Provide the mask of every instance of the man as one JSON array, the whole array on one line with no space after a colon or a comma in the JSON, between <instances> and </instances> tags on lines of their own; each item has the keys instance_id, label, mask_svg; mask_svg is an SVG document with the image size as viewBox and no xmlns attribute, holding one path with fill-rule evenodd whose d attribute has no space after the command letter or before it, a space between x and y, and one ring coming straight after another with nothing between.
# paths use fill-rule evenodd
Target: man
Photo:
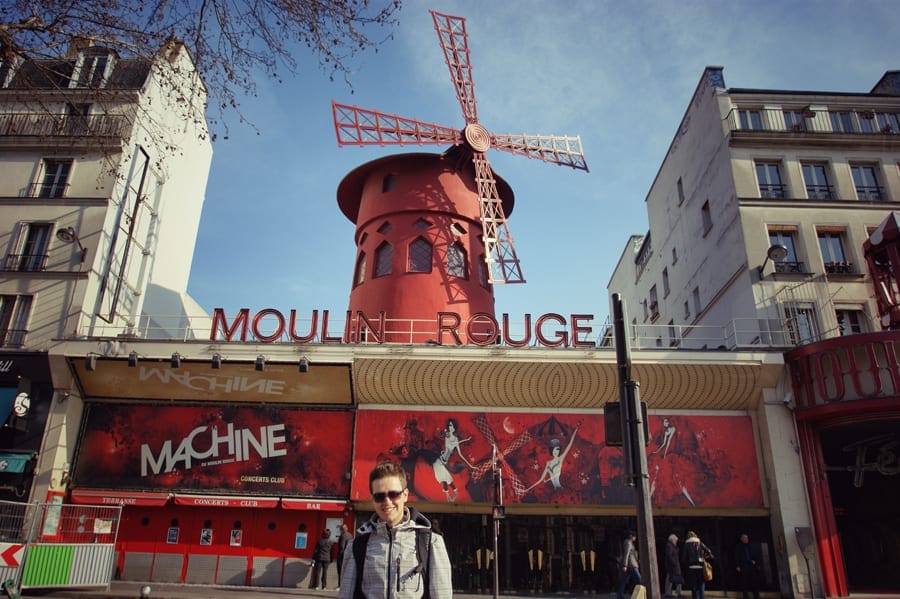
<instances>
[{"instance_id":1,"label":"man","mask_svg":"<svg viewBox=\"0 0 900 599\"><path fill-rule=\"evenodd\" d=\"M352 541L353 539L352 535L350 534L348 525L346 523L341 524L340 531L337 542L338 547L338 551L336 564L338 577L338 585L340 585L342 567L345 551ZM338 586L336 590L340 591L340 586Z\"/></svg>"},{"instance_id":2,"label":"man","mask_svg":"<svg viewBox=\"0 0 900 599\"><path fill-rule=\"evenodd\" d=\"M638 554L635 546L636 536L634 532L629 531L624 538L621 565L620 577L617 589L617 599L625 599L625 591L629 584L640 585L642 581L639 567Z\"/></svg>"},{"instance_id":3,"label":"man","mask_svg":"<svg viewBox=\"0 0 900 599\"><path fill-rule=\"evenodd\" d=\"M368 478L375 514L356 530L356 538L344 553L338 599L354 599L357 574L357 565L353 549L353 543L366 542L360 591L364 599L423 599L426 587L417 555L417 530L429 531L430 543L427 565L423 564L427 575L428 599L452 599L451 567L443 538L440 534L430 534L432 528L429 520L415 509L406 505L409 493L405 471L398 464L383 462L376 465Z\"/></svg>"},{"instance_id":4,"label":"man","mask_svg":"<svg viewBox=\"0 0 900 599\"><path fill-rule=\"evenodd\" d=\"M670 534L665 549L665 574L664 595L671 598L673 589L676 591L675 597L681 597L682 591L683 578L678 547L678 537L674 534Z\"/></svg>"},{"instance_id":5,"label":"man","mask_svg":"<svg viewBox=\"0 0 900 599\"><path fill-rule=\"evenodd\" d=\"M749 599L749 594L752 593L754 599L759 599L759 566L756 560L749 542L749 537L747 533L740 534L740 540L735 548L734 561L736 570L739 576L743 599Z\"/></svg>"}]
</instances>

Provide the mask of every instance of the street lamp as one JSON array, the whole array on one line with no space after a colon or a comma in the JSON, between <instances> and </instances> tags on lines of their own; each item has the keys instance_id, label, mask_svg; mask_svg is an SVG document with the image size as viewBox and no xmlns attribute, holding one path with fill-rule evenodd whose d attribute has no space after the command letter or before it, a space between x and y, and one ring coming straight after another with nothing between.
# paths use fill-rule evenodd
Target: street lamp
<instances>
[{"instance_id":1,"label":"street lamp","mask_svg":"<svg viewBox=\"0 0 900 599\"><path fill-rule=\"evenodd\" d=\"M69 226L58 230L56 234L57 239L65 243L76 243L82 252L80 262L85 263L87 252L87 248L84 247L73 227Z\"/></svg>"},{"instance_id":2,"label":"street lamp","mask_svg":"<svg viewBox=\"0 0 900 599\"><path fill-rule=\"evenodd\" d=\"M768 248L765 261L758 268L759 277L763 279L763 273L766 263L770 260L774 262L778 262L784 259L788 254L788 250L786 246L782 244L774 244Z\"/></svg>"}]
</instances>

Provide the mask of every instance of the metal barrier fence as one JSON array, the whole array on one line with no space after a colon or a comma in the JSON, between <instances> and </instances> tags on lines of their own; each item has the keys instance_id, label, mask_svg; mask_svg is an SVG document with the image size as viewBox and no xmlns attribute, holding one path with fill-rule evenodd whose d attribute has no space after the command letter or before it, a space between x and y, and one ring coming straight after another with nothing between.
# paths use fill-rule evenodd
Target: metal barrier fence
<instances>
[{"instance_id":1,"label":"metal barrier fence","mask_svg":"<svg viewBox=\"0 0 900 599\"><path fill-rule=\"evenodd\" d=\"M55 503L37 503L31 504L0 501L0 583L17 588L52 588L109 587L114 572L116 556L115 547L121 516L121 506L98 506Z\"/></svg>"}]
</instances>

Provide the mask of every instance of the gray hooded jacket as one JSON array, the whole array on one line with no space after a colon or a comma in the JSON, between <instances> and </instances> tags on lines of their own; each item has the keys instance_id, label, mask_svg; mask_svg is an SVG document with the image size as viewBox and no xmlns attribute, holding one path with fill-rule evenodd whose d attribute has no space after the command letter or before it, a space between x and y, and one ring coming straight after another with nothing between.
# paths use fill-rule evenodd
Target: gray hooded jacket
<instances>
[{"instance_id":1,"label":"gray hooded jacket","mask_svg":"<svg viewBox=\"0 0 900 599\"><path fill-rule=\"evenodd\" d=\"M424 582L421 574L417 571L418 561L416 554L416 528L432 529L430 521L415 509L407 507L403 522L391 529L375 514L356 531L357 536L370 533L366 549L361 591L367 599L421 599L424 592ZM452 599L451 568L443 537L436 533L431 535L430 559L427 569L430 581L429 588L431 599ZM344 552L338 599L353 599L356 576L356 561L351 548Z\"/></svg>"}]
</instances>

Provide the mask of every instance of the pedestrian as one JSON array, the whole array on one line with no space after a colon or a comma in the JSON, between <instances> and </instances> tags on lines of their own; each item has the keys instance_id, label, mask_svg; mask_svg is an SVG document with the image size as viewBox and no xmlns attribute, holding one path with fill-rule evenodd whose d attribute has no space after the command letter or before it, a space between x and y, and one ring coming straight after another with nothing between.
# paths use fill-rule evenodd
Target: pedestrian
<instances>
[{"instance_id":1,"label":"pedestrian","mask_svg":"<svg viewBox=\"0 0 900 599\"><path fill-rule=\"evenodd\" d=\"M754 599L759 599L759 564L749 543L749 537L747 533L742 533L739 542L735 547L734 558L735 567L739 577L743 599L748 599L751 592Z\"/></svg>"},{"instance_id":2,"label":"pedestrian","mask_svg":"<svg viewBox=\"0 0 900 599\"><path fill-rule=\"evenodd\" d=\"M709 548L701 541L696 532L689 530L682 551L684 564L687 566L687 572L685 576L685 582L691 589L692 595L692 599L704 599L705 591L704 564L708 561L713 559L713 555Z\"/></svg>"},{"instance_id":3,"label":"pedestrian","mask_svg":"<svg viewBox=\"0 0 900 599\"><path fill-rule=\"evenodd\" d=\"M677 543L679 538L674 534L670 534L665 549L665 596L672 597L673 587L676 591L675 597L681 597L682 589L682 585L684 581L682 573L681 564Z\"/></svg>"},{"instance_id":4,"label":"pedestrian","mask_svg":"<svg viewBox=\"0 0 900 599\"><path fill-rule=\"evenodd\" d=\"M635 545L636 537L634 532L628 531L624 537L622 557L620 564L619 580L617 588L617 599L625 599L625 591L631 584L639 586L642 582L639 566L638 553Z\"/></svg>"},{"instance_id":5,"label":"pedestrian","mask_svg":"<svg viewBox=\"0 0 900 599\"><path fill-rule=\"evenodd\" d=\"M452 599L451 567L443 537L433 533L430 521L413 507L407 505L409 493L406 474L400 466L391 462L383 462L376 465L369 475L369 483L375 514L356 530L356 537L350 544L350 551L345 550L338 599L353 599L359 596L371 599ZM358 595L356 590L357 566L354 545L365 542L365 555L359 566L363 568ZM418 564L417 540L426 533L429 539L427 564Z\"/></svg>"},{"instance_id":6,"label":"pedestrian","mask_svg":"<svg viewBox=\"0 0 900 599\"><path fill-rule=\"evenodd\" d=\"M334 543L331 538L331 530L325 529L316 544L313 553L313 562L314 566L312 579L309 587L314 589L323 590L327 588L327 571L332 559L332 549Z\"/></svg>"},{"instance_id":7,"label":"pedestrian","mask_svg":"<svg viewBox=\"0 0 900 599\"><path fill-rule=\"evenodd\" d=\"M338 577L338 586L335 590L340 590L340 584L342 565L344 554L347 548L353 540L353 536L350 534L348 525L345 523L341 523L340 531L337 542L338 549L336 565Z\"/></svg>"}]
</instances>

